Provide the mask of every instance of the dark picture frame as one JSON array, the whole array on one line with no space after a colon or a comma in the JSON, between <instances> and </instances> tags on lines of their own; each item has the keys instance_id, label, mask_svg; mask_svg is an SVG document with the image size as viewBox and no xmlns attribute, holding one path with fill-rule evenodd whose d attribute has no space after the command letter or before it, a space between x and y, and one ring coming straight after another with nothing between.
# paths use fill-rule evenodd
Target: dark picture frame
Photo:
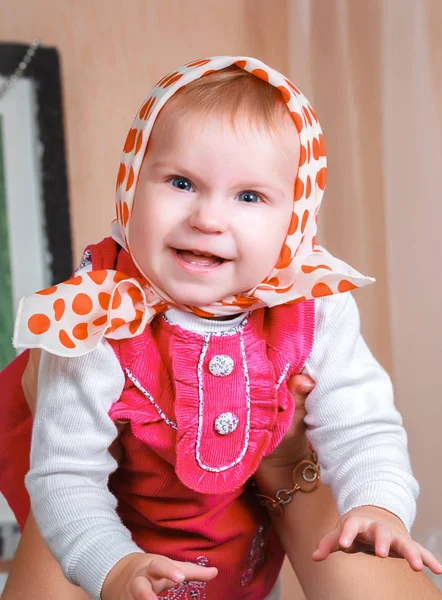
<instances>
[{"instance_id":1,"label":"dark picture frame","mask_svg":"<svg viewBox=\"0 0 442 600\"><path fill-rule=\"evenodd\" d=\"M72 253L65 144L60 66L59 56L56 48L39 47L24 73L23 78L33 80L35 87L37 108L36 113L37 133L41 151L40 165L41 169L40 176L42 196L45 234L50 257L49 264L51 282L54 283L68 279L72 271ZM0 43L0 75L6 78L12 75L25 54L29 46L17 43Z\"/></svg>"},{"instance_id":2,"label":"dark picture frame","mask_svg":"<svg viewBox=\"0 0 442 600\"><path fill-rule=\"evenodd\" d=\"M20 78L14 83L9 80L25 57L30 46L17 43L0 43L0 101L0 370L16 355L11 343L15 312L20 298L70 277L72 270L72 252L61 82L59 54L55 48L38 47ZM13 84L5 88L7 82Z\"/></svg>"},{"instance_id":3,"label":"dark picture frame","mask_svg":"<svg viewBox=\"0 0 442 600\"><path fill-rule=\"evenodd\" d=\"M47 286L69 278L72 271L72 252L61 82L59 54L56 49L39 46L21 77L0 96L0 370L14 358L15 352L11 340L18 294L27 295L36 291L34 284ZM19 540L19 529L11 512L7 510L5 498L0 497L2 520L0 524L0 594ZM5 83L14 73L29 49L29 45L18 43L0 43L0 90L4 90ZM30 183L18 185L22 180Z\"/></svg>"}]
</instances>

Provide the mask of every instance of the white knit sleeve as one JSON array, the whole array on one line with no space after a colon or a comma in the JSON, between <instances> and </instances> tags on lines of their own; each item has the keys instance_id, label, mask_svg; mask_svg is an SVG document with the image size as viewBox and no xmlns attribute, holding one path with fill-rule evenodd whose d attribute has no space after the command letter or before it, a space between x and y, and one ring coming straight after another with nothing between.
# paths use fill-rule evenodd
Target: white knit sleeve
<instances>
[{"instance_id":1,"label":"white knit sleeve","mask_svg":"<svg viewBox=\"0 0 442 600\"><path fill-rule=\"evenodd\" d=\"M117 501L108 489L108 477L118 466L107 449L117 436L117 429L108 415L111 405L120 397L124 384L124 376L120 365L110 345L104 341L95 350L84 356L76 358L62 358L43 352L39 371L38 398L33 430L31 453L31 468L26 478L26 485L31 498L32 509L38 526L50 549L60 563L67 578L82 587L94 598L99 598L104 579L115 564L126 555L141 551L131 539L130 533L121 522L115 511Z\"/></svg>"},{"instance_id":2,"label":"white knit sleeve","mask_svg":"<svg viewBox=\"0 0 442 600\"><path fill-rule=\"evenodd\" d=\"M316 337L313 350L304 369L317 383L306 401L308 434L309 440L318 453L324 481L333 491L341 515L358 506L371 505L383 508L397 515L409 529L414 521L419 487L412 474L407 447L407 438L400 415L394 405L392 385L389 377L370 352L361 335L359 313L351 293L320 298L316 302Z\"/></svg>"}]
</instances>

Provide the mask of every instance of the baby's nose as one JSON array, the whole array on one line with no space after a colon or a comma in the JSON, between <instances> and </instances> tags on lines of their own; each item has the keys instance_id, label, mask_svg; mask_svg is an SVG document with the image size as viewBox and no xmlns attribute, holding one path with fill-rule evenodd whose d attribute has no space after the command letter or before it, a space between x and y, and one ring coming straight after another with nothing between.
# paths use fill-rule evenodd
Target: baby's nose
<instances>
[{"instance_id":1,"label":"baby's nose","mask_svg":"<svg viewBox=\"0 0 442 600\"><path fill-rule=\"evenodd\" d=\"M207 234L217 234L224 233L227 228L227 221L226 208L220 201L203 201L198 203L198 204L192 212L189 219L189 223L191 227Z\"/></svg>"}]
</instances>

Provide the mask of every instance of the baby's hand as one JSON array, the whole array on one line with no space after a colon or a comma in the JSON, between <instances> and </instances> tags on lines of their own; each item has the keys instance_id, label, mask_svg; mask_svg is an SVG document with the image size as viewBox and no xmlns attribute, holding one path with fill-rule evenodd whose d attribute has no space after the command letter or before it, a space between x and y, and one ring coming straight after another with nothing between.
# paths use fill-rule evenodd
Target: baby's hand
<instances>
[{"instance_id":1,"label":"baby's hand","mask_svg":"<svg viewBox=\"0 0 442 600\"><path fill-rule=\"evenodd\" d=\"M318 561L325 560L332 552L341 551L349 553L361 552L372 553L382 558L388 557L405 558L414 571L422 571L425 565L436 574L442 574L442 566L431 552L412 539L401 520L390 512L380 508L369 506L362 506L349 511L339 520L335 529L322 538L312 556L313 560Z\"/></svg>"},{"instance_id":2,"label":"baby's hand","mask_svg":"<svg viewBox=\"0 0 442 600\"><path fill-rule=\"evenodd\" d=\"M135 553L127 556L118 562L109 573L103 585L101 596L102 600L159 600L157 594L185 581L209 581L217 575L217 569L213 567L206 567L187 562L174 561L160 555L139 553Z\"/></svg>"}]
</instances>

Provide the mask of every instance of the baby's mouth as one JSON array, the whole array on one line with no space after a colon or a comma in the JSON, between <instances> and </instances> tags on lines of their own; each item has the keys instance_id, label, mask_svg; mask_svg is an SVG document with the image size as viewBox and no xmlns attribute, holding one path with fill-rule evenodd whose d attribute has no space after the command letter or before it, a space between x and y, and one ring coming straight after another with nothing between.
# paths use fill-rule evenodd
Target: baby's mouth
<instances>
[{"instance_id":1,"label":"baby's mouth","mask_svg":"<svg viewBox=\"0 0 442 600\"><path fill-rule=\"evenodd\" d=\"M225 259L211 254L196 251L182 250L176 249L177 255L185 262L196 265L201 266L215 266L219 265L223 263Z\"/></svg>"}]
</instances>

